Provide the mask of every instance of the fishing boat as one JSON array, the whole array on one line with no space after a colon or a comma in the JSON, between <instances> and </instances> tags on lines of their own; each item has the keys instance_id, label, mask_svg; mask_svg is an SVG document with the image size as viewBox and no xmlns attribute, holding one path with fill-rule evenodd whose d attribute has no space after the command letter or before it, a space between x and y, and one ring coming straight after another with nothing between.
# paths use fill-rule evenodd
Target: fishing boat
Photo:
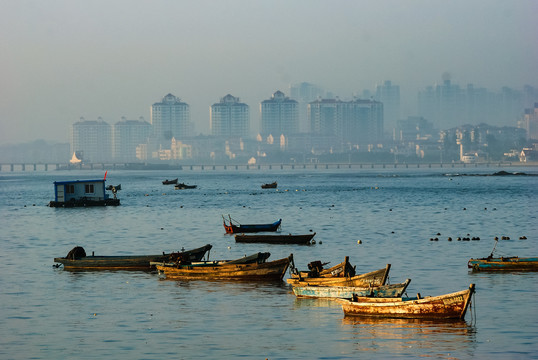
<instances>
[{"instance_id":1,"label":"fishing boat","mask_svg":"<svg viewBox=\"0 0 538 360\"><path fill-rule=\"evenodd\" d=\"M311 234L298 235L286 234L257 234L253 235L237 234L235 236L235 241L243 243L258 243L281 244L293 244L308 245L312 243L312 239L316 234L315 232Z\"/></svg>"},{"instance_id":2,"label":"fishing boat","mask_svg":"<svg viewBox=\"0 0 538 360\"><path fill-rule=\"evenodd\" d=\"M531 257L521 258L517 256L508 256L510 257L498 256L494 257L494 253L498 242L498 238L495 239L495 244L491 253L487 258L471 258L468 262L468 267L474 271L538 271L538 257Z\"/></svg>"},{"instance_id":3,"label":"fishing boat","mask_svg":"<svg viewBox=\"0 0 538 360\"><path fill-rule=\"evenodd\" d=\"M294 259L292 254L286 258L268 262L266 260L270 255L270 253L259 253L252 256L260 260L244 262L242 258L229 261L224 260L218 261L186 262L181 262L174 264L155 264L159 273L164 273L166 279L203 280L246 280L269 281L281 281L290 263Z\"/></svg>"},{"instance_id":4,"label":"fishing boat","mask_svg":"<svg viewBox=\"0 0 538 360\"><path fill-rule=\"evenodd\" d=\"M295 286L291 288L297 297L312 298L334 298L350 299L354 296L369 297L381 297L390 298L401 297L407 288L411 280L412 279L406 279L406 281L401 283L395 284L377 286L365 287L332 286Z\"/></svg>"},{"instance_id":5,"label":"fishing boat","mask_svg":"<svg viewBox=\"0 0 538 360\"><path fill-rule=\"evenodd\" d=\"M498 257L476 258L478 259L471 258L468 262L468 268L470 268L474 271L538 271L538 257L521 258L516 256L510 257Z\"/></svg>"},{"instance_id":6,"label":"fishing boat","mask_svg":"<svg viewBox=\"0 0 538 360\"><path fill-rule=\"evenodd\" d=\"M229 215L229 220L228 224L226 219L223 215L223 225L225 229L226 233L230 234L243 233L266 232L275 232L281 226L282 218L273 223L267 224L241 224L237 222L234 225L233 220Z\"/></svg>"},{"instance_id":7,"label":"fishing boat","mask_svg":"<svg viewBox=\"0 0 538 360\"><path fill-rule=\"evenodd\" d=\"M410 298L406 297L398 298L355 297L350 300L341 300L343 309L345 316L368 316L402 318L439 319L464 319L468 307L471 301L471 297L475 291L475 285L471 283L468 289L461 291L443 295L431 297L430 296L424 297L419 296Z\"/></svg>"},{"instance_id":8,"label":"fishing boat","mask_svg":"<svg viewBox=\"0 0 538 360\"><path fill-rule=\"evenodd\" d=\"M346 257L344 262L324 271L320 272L314 269L309 272L301 272L296 270L293 265L291 278L287 278L287 282L294 287L299 286L337 286L360 287L368 287L385 285L390 269L391 265L387 264L385 268L362 274L356 275L355 268L349 264L349 257ZM333 269L331 274L330 269Z\"/></svg>"},{"instance_id":9,"label":"fishing boat","mask_svg":"<svg viewBox=\"0 0 538 360\"><path fill-rule=\"evenodd\" d=\"M163 185L173 185L178 183L178 178L175 179L171 180L169 180L167 179L163 181L162 182Z\"/></svg>"},{"instance_id":10,"label":"fishing boat","mask_svg":"<svg viewBox=\"0 0 538 360\"><path fill-rule=\"evenodd\" d=\"M274 183L270 183L262 184L261 187L263 189L277 188L277 182L272 182Z\"/></svg>"},{"instance_id":11,"label":"fishing boat","mask_svg":"<svg viewBox=\"0 0 538 360\"><path fill-rule=\"evenodd\" d=\"M141 270L146 271L155 270L155 265L150 264L153 262L164 262L177 261L177 259L187 259L190 261L201 261L204 257L206 253L210 251L212 245L208 244L204 246L190 250L157 255L135 255L113 256L95 256L94 254L87 256L83 247L75 247L68 253L66 257L62 257L54 258L54 262L63 265L65 270Z\"/></svg>"},{"instance_id":12,"label":"fishing boat","mask_svg":"<svg viewBox=\"0 0 538 360\"><path fill-rule=\"evenodd\" d=\"M196 185L187 185L184 183L178 183L180 184L176 184L175 187L176 190L190 189L194 189L198 186Z\"/></svg>"}]
</instances>

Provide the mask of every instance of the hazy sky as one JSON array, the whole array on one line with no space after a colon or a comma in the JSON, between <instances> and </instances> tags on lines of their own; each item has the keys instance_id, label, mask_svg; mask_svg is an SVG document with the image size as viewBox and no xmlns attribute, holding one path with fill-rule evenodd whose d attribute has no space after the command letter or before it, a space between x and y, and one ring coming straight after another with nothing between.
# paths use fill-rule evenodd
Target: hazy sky
<instances>
[{"instance_id":1,"label":"hazy sky","mask_svg":"<svg viewBox=\"0 0 538 360\"><path fill-rule=\"evenodd\" d=\"M423 0L368 1L314 0L189 0L97 0L87 1L65 0L0 0L0 144L25 142L39 139L68 142L69 127L81 117L92 121L100 116L111 125L124 117L137 120L141 115L150 122L150 107L168 93L174 94L190 105L191 117L198 133L209 133L209 106L230 92L250 106L252 127L256 130L259 125L259 103L278 89L289 95L288 84L306 81L317 85L344 99L387 80L400 85L403 104L402 116L416 115L416 90L441 82L443 72L451 73L453 83L464 86L470 83L496 91L505 86L521 89L526 83L538 87L538 0L457 0L445 1Z\"/></svg>"}]
</instances>

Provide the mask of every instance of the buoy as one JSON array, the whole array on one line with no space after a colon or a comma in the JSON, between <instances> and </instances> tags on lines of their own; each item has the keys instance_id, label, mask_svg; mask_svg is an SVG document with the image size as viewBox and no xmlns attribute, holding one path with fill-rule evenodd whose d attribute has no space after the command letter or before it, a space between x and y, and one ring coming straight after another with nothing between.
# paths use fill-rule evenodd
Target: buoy
<instances>
[{"instance_id":1,"label":"buoy","mask_svg":"<svg viewBox=\"0 0 538 360\"><path fill-rule=\"evenodd\" d=\"M362 244L362 242L363 241L359 240L358 239L357 244Z\"/></svg>"},{"instance_id":2,"label":"buoy","mask_svg":"<svg viewBox=\"0 0 538 360\"><path fill-rule=\"evenodd\" d=\"M442 234L438 233L436 234L439 236Z\"/></svg>"},{"instance_id":3,"label":"buoy","mask_svg":"<svg viewBox=\"0 0 538 360\"><path fill-rule=\"evenodd\" d=\"M229 246L226 248L231 249L231 247Z\"/></svg>"},{"instance_id":4,"label":"buoy","mask_svg":"<svg viewBox=\"0 0 538 360\"><path fill-rule=\"evenodd\" d=\"M319 244L322 244L322 241L320 239Z\"/></svg>"},{"instance_id":5,"label":"buoy","mask_svg":"<svg viewBox=\"0 0 538 360\"><path fill-rule=\"evenodd\" d=\"M448 237L448 241L452 241L452 238L450 237Z\"/></svg>"}]
</instances>

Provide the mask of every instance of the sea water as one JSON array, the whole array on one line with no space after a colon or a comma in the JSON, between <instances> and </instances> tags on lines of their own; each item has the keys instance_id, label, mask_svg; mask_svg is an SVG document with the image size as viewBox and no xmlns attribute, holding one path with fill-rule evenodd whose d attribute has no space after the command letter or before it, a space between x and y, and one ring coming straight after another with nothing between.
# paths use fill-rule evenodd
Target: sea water
<instances>
[{"instance_id":1,"label":"sea water","mask_svg":"<svg viewBox=\"0 0 538 360\"><path fill-rule=\"evenodd\" d=\"M103 178L104 171L1 172L0 177L0 359L181 359L204 358L301 359L389 358L500 359L538 358L538 273L471 273L467 267L468 258L488 256L499 237L497 255L538 256L538 176L485 176L500 170L538 175L538 168L509 168L423 169L370 169L150 171L108 170L107 185L122 185L121 206L65 209L46 206L54 198L53 181ZM270 261L293 255L299 270L315 259L335 265L348 255L358 274L390 266L390 283L412 279L407 294L438 295L463 290L475 282L477 291L464 321L432 321L344 317L340 304L331 300L297 299L285 281L274 283L163 280L157 273L116 271L70 272L54 266L53 258L64 256L75 246L83 246L88 254L103 255L156 254L212 244L210 259L233 259L261 251L271 253ZM315 232L316 245L236 244L233 237L224 233L222 214L243 223L267 223L282 219L281 233L297 234ZM181 190L162 185L162 180L179 177L181 182L198 185L197 189ZM278 188L262 190L260 184L278 181ZM458 241L458 237L480 238L480 240Z\"/></svg>"}]
</instances>

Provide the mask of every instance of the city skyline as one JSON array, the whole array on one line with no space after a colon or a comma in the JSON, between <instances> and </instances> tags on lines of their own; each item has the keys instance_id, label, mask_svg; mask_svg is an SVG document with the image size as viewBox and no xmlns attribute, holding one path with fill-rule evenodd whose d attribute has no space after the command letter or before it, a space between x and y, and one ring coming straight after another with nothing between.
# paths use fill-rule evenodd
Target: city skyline
<instances>
[{"instance_id":1,"label":"city skyline","mask_svg":"<svg viewBox=\"0 0 538 360\"><path fill-rule=\"evenodd\" d=\"M209 134L209 106L225 94L234 94L253 109L279 89L290 97L289 85L307 81L345 99L374 89L388 79L401 88L401 118L418 115L416 94L422 89L442 82L445 75L464 88L469 83L497 92L504 86L519 90L525 85L538 86L538 46L534 38L538 32L534 16L538 9L538 2L526 0L513 3L500 0L455 1L447 3L420 0L371 2L278 1L269 3L234 0L223 3L208 1L186 3L163 0L152 3L141 1L123 1L82 3L58 0L50 2L5 2L0 17L2 59L0 97L0 144L19 143L40 139L51 141L67 141L69 126L80 117L94 119L100 116L108 120L150 118L150 106L166 93L172 93L190 105L195 134ZM259 129L259 114L253 111L251 115L252 129Z\"/></svg>"}]
</instances>

